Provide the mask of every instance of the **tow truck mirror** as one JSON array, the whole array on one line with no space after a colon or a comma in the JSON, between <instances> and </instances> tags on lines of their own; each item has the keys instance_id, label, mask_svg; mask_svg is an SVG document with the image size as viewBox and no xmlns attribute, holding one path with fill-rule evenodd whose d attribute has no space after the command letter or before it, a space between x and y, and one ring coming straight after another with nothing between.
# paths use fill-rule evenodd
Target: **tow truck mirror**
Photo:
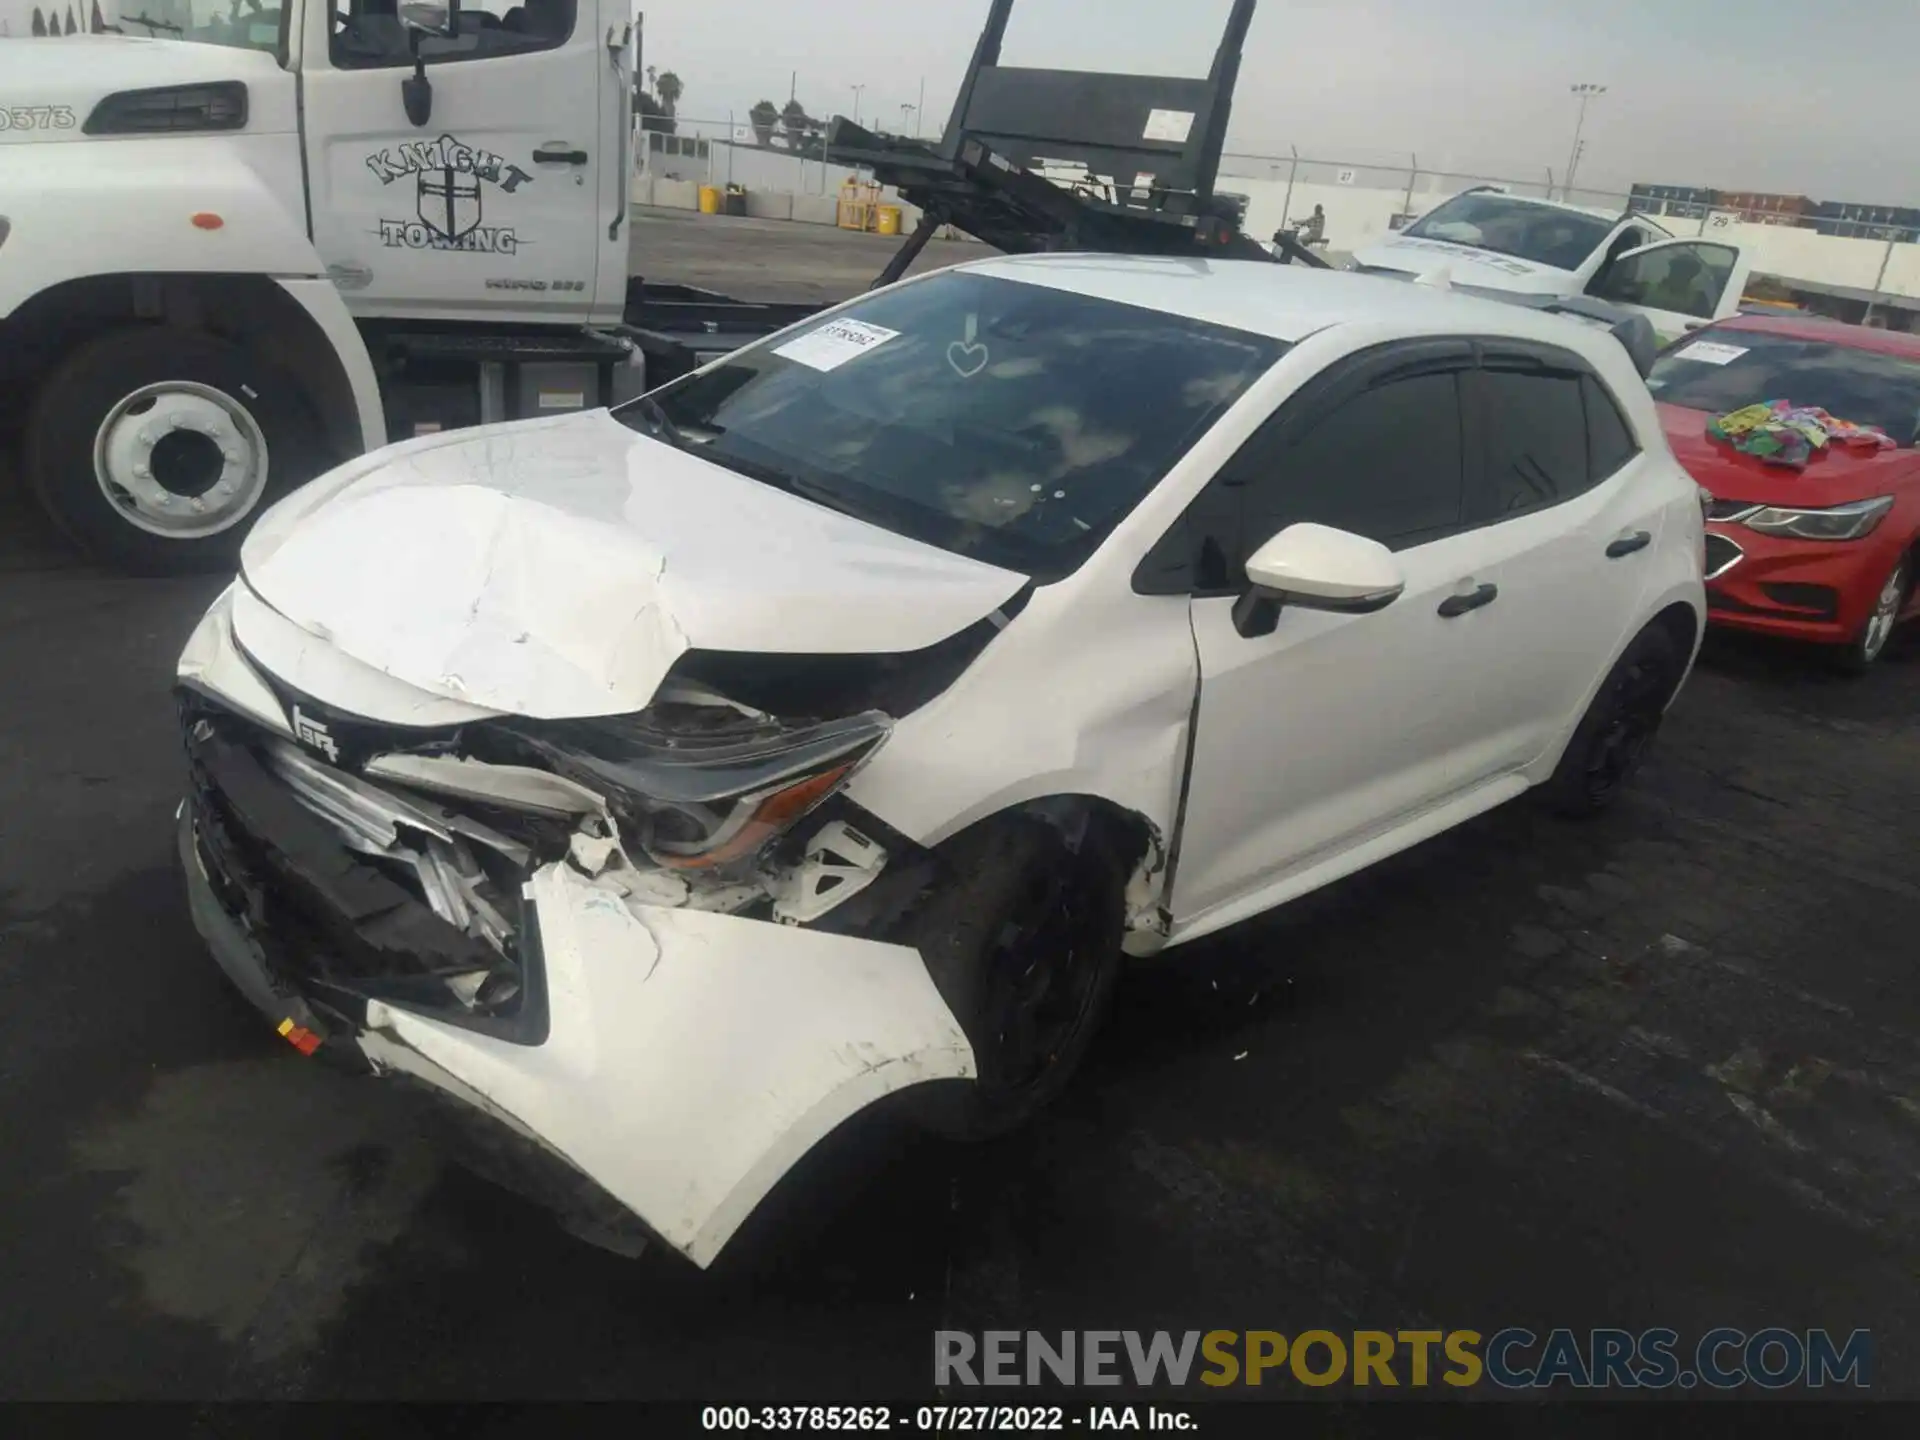
<instances>
[{"instance_id":1,"label":"tow truck mirror","mask_svg":"<svg viewBox=\"0 0 1920 1440\"><path fill-rule=\"evenodd\" d=\"M459 0L407 0L397 6L398 17L407 34L415 72L401 81L403 104L409 121L417 128L430 123L432 108L432 86L426 75L422 43L425 38L457 38L459 31Z\"/></svg>"}]
</instances>

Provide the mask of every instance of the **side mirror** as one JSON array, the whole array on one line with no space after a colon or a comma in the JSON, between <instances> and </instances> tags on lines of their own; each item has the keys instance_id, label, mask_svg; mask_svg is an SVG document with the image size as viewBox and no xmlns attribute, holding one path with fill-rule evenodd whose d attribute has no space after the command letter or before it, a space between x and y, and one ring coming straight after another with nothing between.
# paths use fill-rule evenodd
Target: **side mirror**
<instances>
[{"instance_id":1,"label":"side mirror","mask_svg":"<svg viewBox=\"0 0 1920 1440\"><path fill-rule=\"evenodd\" d=\"M425 59L420 48L424 38L457 38L459 31L459 0L407 0L397 6L398 17L407 34L415 72L401 81L403 103L408 120L417 128L429 124L432 111L432 86L425 73Z\"/></svg>"},{"instance_id":2,"label":"side mirror","mask_svg":"<svg viewBox=\"0 0 1920 1440\"><path fill-rule=\"evenodd\" d=\"M1393 603L1405 589L1405 579L1391 551L1376 541L1323 525L1299 522L1286 528L1262 545L1246 563L1249 589L1234 606L1235 626L1244 637L1272 632L1283 604L1344 613L1371 613Z\"/></svg>"}]
</instances>

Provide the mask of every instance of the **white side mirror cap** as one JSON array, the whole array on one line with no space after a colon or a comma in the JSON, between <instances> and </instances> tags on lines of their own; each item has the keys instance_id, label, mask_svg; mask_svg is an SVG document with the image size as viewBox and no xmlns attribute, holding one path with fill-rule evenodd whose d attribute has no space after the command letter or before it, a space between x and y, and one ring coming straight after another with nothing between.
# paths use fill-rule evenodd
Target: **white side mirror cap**
<instances>
[{"instance_id":1,"label":"white side mirror cap","mask_svg":"<svg viewBox=\"0 0 1920 1440\"><path fill-rule=\"evenodd\" d=\"M1246 563L1247 579L1256 589L1311 608L1363 612L1380 609L1396 600L1405 588L1405 578L1391 551L1378 542L1331 527L1305 522L1291 525L1264 543Z\"/></svg>"}]
</instances>

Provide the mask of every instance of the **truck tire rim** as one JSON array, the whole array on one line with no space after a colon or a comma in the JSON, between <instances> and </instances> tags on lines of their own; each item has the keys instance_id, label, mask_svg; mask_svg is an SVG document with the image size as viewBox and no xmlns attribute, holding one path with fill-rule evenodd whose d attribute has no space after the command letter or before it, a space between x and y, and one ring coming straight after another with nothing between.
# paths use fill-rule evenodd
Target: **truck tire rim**
<instances>
[{"instance_id":1,"label":"truck tire rim","mask_svg":"<svg viewBox=\"0 0 1920 1440\"><path fill-rule=\"evenodd\" d=\"M1871 661L1877 658L1891 636L1900 607L1904 585L1904 565L1899 565L1891 573L1876 602L1875 608L1868 621L1862 639L1862 652L1864 659Z\"/></svg>"},{"instance_id":2,"label":"truck tire rim","mask_svg":"<svg viewBox=\"0 0 1920 1440\"><path fill-rule=\"evenodd\" d=\"M96 482L121 518L142 531L172 539L192 540L227 530L253 510L265 492L268 479L268 448L262 431L243 404L219 390L193 382L171 381L141 387L115 405L99 428L93 449Z\"/></svg>"}]
</instances>

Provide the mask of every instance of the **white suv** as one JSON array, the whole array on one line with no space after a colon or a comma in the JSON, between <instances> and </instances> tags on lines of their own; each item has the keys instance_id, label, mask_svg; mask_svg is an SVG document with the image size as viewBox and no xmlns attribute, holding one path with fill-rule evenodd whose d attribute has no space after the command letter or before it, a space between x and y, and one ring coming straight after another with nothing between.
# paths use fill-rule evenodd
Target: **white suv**
<instances>
[{"instance_id":1,"label":"white suv","mask_svg":"<svg viewBox=\"0 0 1920 1440\"><path fill-rule=\"evenodd\" d=\"M1405 277L1444 269L1457 284L1522 295L1583 296L1644 315L1661 344L1738 312L1751 271L1751 252L1717 232L1714 238L1676 238L1645 214L1615 212L1508 194L1496 187L1482 186L1455 195L1401 231L1354 252L1349 269Z\"/></svg>"},{"instance_id":2,"label":"white suv","mask_svg":"<svg viewBox=\"0 0 1920 1440\"><path fill-rule=\"evenodd\" d=\"M566 1174L571 1198L706 1265L776 1181L827 1131L881 1098L909 1088L928 1122L973 1135L1014 1125L1057 1090L1084 1051L1122 963L1253 916L1540 786L1565 810L1597 810L1634 770L1691 665L1703 619L1702 513L1627 352L1604 330L1497 302L1376 278L1255 263L1060 256L987 260L887 287L618 409L418 439L360 458L285 499L251 533L241 575L196 629L178 672L193 782L178 834L195 919L222 966L297 1048L423 1079Z\"/></svg>"}]
</instances>

